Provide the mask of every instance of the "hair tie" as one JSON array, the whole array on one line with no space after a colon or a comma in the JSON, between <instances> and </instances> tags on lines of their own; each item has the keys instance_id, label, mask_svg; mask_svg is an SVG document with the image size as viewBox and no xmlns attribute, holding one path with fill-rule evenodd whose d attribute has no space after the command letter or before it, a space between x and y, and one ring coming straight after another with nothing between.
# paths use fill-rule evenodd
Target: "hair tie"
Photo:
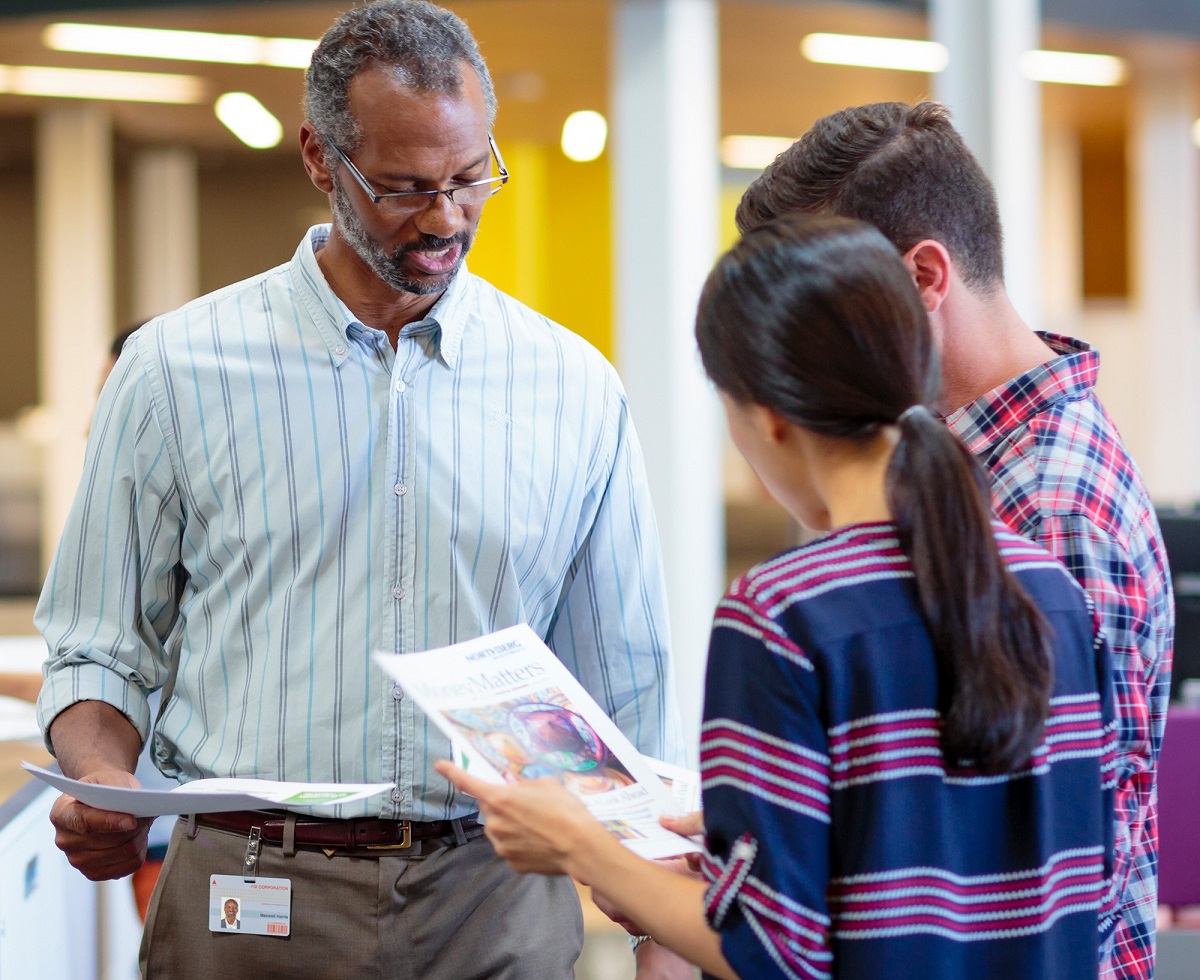
<instances>
[{"instance_id":1,"label":"hair tie","mask_svg":"<svg viewBox=\"0 0 1200 980\"><path fill-rule=\"evenodd\" d=\"M895 424L899 426L903 424L907 419L916 415L930 415L929 410L922 403L916 403L905 409L897 418Z\"/></svg>"}]
</instances>

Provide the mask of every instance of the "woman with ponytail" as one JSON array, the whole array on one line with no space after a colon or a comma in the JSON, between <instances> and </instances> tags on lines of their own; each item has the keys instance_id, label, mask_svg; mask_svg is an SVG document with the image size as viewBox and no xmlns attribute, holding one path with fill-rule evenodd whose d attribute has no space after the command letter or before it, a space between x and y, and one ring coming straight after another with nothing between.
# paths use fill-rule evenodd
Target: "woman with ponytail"
<instances>
[{"instance_id":1,"label":"woman with ponytail","mask_svg":"<svg viewBox=\"0 0 1200 980\"><path fill-rule=\"evenodd\" d=\"M443 763L450 779L479 798L495 848L519 870L572 875L586 882L662 943L717 977L1091 978L1112 929L1117 890L1112 869L1113 709L1106 650L1083 591L1048 553L991 522L982 478L971 455L930 410L939 390L937 355L921 301L893 246L869 225L836 217L781 218L753 230L715 265L701 298L695 331L705 369L721 396L734 442L775 498L818 537L751 570L733 584L716 612L710 646L701 746L705 844L700 881L643 861L621 846L554 780L493 787Z\"/></svg>"}]
</instances>

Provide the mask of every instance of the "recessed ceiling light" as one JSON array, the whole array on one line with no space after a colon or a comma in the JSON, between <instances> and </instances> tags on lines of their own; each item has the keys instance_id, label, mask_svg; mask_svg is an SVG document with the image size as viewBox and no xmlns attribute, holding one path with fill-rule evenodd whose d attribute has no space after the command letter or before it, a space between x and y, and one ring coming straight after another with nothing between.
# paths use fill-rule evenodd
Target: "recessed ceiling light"
<instances>
[{"instance_id":1,"label":"recessed ceiling light","mask_svg":"<svg viewBox=\"0 0 1200 980\"><path fill-rule=\"evenodd\" d=\"M183 104L199 103L206 99L206 84L203 79L193 76L158 73L78 69L36 66L0 66L0 92L14 95Z\"/></svg>"},{"instance_id":2,"label":"recessed ceiling light","mask_svg":"<svg viewBox=\"0 0 1200 980\"><path fill-rule=\"evenodd\" d=\"M67 23L56 23L44 28L43 41L47 47L62 51L237 64L249 64L293 68L308 68L317 40L147 28Z\"/></svg>"},{"instance_id":3,"label":"recessed ceiling light","mask_svg":"<svg viewBox=\"0 0 1200 980\"><path fill-rule=\"evenodd\" d=\"M945 46L936 42L880 37L824 33L812 33L802 39L800 49L805 58L816 63L832 64L933 73L942 71L948 65L948 53Z\"/></svg>"},{"instance_id":4,"label":"recessed ceiling light","mask_svg":"<svg viewBox=\"0 0 1200 980\"><path fill-rule=\"evenodd\" d=\"M607 136L607 120L601 113L591 110L579 110L571 113L564 122L561 138L561 147L564 154L570 159L577 162L588 162L596 159L604 152Z\"/></svg>"},{"instance_id":5,"label":"recessed ceiling light","mask_svg":"<svg viewBox=\"0 0 1200 980\"><path fill-rule=\"evenodd\" d=\"M770 164L782 152L791 146L795 140L789 137L783 137L752 135L731 135L723 138L720 145L720 160L727 167L741 169L761 170Z\"/></svg>"}]
</instances>

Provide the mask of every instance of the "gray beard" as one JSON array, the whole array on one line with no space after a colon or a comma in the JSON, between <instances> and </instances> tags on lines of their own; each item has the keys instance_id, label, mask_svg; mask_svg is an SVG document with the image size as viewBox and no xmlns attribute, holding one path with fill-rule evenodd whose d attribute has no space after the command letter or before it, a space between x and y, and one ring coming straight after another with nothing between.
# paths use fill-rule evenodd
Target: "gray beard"
<instances>
[{"instance_id":1,"label":"gray beard","mask_svg":"<svg viewBox=\"0 0 1200 980\"><path fill-rule=\"evenodd\" d=\"M452 270L436 279L415 280L405 273L402 263L405 249L401 248L390 254L368 235L361 221L346 197L343 186L337 177L333 175L334 197L331 209L334 221L342 237L359 257L381 281L394 290L416 295L435 295L444 291L457 273L470 246L470 242L462 239L462 248L458 261Z\"/></svg>"}]
</instances>

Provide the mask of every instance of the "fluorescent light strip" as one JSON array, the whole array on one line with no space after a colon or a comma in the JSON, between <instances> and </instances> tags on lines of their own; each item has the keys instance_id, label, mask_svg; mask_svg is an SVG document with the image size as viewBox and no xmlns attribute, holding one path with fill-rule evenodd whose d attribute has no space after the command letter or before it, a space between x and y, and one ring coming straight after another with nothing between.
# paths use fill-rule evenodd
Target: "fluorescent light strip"
<instances>
[{"instance_id":1,"label":"fluorescent light strip","mask_svg":"<svg viewBox=\"0 0 1200 980\"><path fill-rule=\"evenodd\" d=\"M720 144L720 160L726 167L739 169L762 170L794 142L793 138L755 135L731 135L723 138Z\"/></svg>"},{"instance_id":2,"label":"fluorescent light strip","mask_svg":"<svg viewBox=\"0 0 1200 980\"><path fill-rule=\"evenodd\" d=\"M313 40L161 29L67 23L57 23L48 26L43 33L43 41L50 49L73 52L144 57L218 63L257 65L291 68L307 68L317 41Z\"/></svg>"},{"instance_id":3,"label":"fluorescent light strip","mask_svg":"<svg viewBox=\"0 0 1200 980\"><path fill-rule=\"evenodd\" d=\"M1121 58L1107 55L1041 50L1030 50L1021 55L1020 66L1022 74L1029 79L1041 82L1097 86L1114 86L1122 84L1127 78L1126 64Z\"/></svg>"},{"instance_id":4,"label":"fluorescent light strip","mask_svg":"<svg viewBox=\"0 0 1200 980\"><path fill-rule=\"evenodd\" d=\"M242 142L255 149L267 149L278 145L282 141L283 129L280 121L253 96L244 92L231 92L221 95L215 102L214 111L220 121Z\"/></svg>"},{"instance_id":5,"label":"fluorescent light strip","mask_svg":"<svg viewBox=\"0 0 1200 980\"><path fill-rule=\"evenodd\" d=\"M1193 123L1192 134L1193 142L1200 148L1200 117Z\"/></svg>"},{"instance_id":6,"label":"fluorescent light strip","mask_svg":"<svg viewBox=\"0 0 1200 980\"><path fill-rule=\"evenodd\" d=\"M811 62L932 73L941 72L948 64L948 53L945 46L936 42L878 37L822 33L813 33L803 38L800 44L801 53Z\"/></svg>"},{"instance_id":7,"label":"fluorescent light strip","mask_svg":"<svg viewBox=\"0 0 1200 980\"><path fill-rule=\"evenodd\" d=\"M96 70L33 66L0 66L0 93L30 96L182 104L202 103L206 97L205 80L194 76L140 72Z\"/></svg>"}]
</instances>

